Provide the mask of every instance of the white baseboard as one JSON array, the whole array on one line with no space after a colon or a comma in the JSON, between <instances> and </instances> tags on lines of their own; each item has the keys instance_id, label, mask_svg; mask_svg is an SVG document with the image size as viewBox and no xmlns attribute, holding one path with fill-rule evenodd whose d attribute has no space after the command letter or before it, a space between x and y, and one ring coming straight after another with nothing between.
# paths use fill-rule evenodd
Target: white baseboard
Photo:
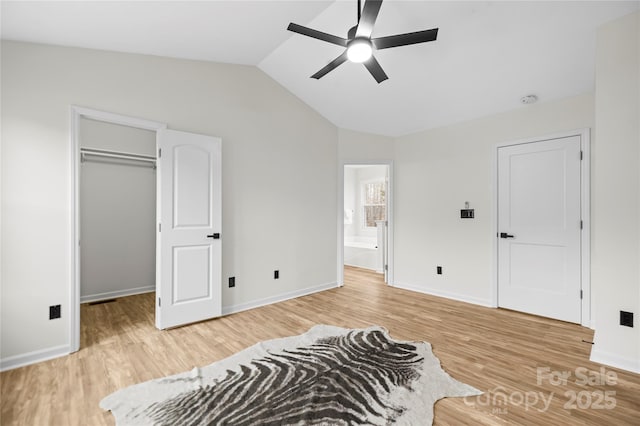
<instances>
[{"instance_id":1,"label":"white baseboard","mask_svg":"<svg viewBox=\"0 0 640 426\"><path fill-rule=\"evenodd\" d=\"M635 373L640 374L640 360L623 357L615 354L599 351L593 346L590 357L590 361L621 369Z\"/></svg>"},{"instance_id":2,"label":"white baseboard","mask_svg":"<svg viewBox=\"0 0 640 426\"><path fill-rule=\"evenodd\" d=\"M399 283L396 281L393 286L397 288L413 291L421 293L445 298L487 307L494 307L489 299L483 299L469 296L457 293L443 291L438 289L429 288L429 287L410 284L403 283Z\"/></svg>"},{"instance_id":3,"label":"white baseboard","mask_svg":"<svg viewBox=\"0 0 640 426\"><path fill-rule=\"evenodd\" d=\"M0 371L5 371L40 362L68 355L71 351L68 345L62 345L54 347L5 358L0 360ZM222 311L223 315L239 312L307 295L339 287L337 282L333 282L290 292L242 304L223 307ZM105 293L89 296L82 300L82 303L148 292L155 291L155 286L150 286L122 291Z\"/></svg>"},{"instance_id":4,"label":"white baseboard","mask_svg":"<svg viewBox=\"0 0 640 426\"><path fill-rule=\"evenodd\" d=\"M0 360L0 371L5 371L44 361L68 355L71 351L68 345L61 345L58 346L31 352L24 354L8 357Z\"/></svg>"},{"instance_id":5,"label":"white baseboard","mask_svg":"<svg viewBox=\"0 0 640 426\"><path fill-rule=\"evenodd\" d=\"M95 294L93 295L89 295L81 296L80 301L81 303L85 303L103 300L116 298L151 292L155 292L157 286L153 285L151 286L147 286L115 291Z\"/></svg>"},{"instance_id":6,"label":"white baseboard","mask_svg":"<svg viewBox=\"0 0 640 426\"><path fill-rule=\"evenodd\" d=\"M364 266L360 264L359 264L344 262L344 266L354 267L356 268L373 271L378 272L375 268L372 268L368 266Z\"/></svg>"},{"instance_id":7,"label":"white baseboard","mask_svg":"<svg viewBox=\"0 0 640 426\"><path fill-rule=\"evenodd\" d=\"M222 314L226 315L243 311L255 308L280 302L315 293L339 287L337 282L329 283L297 290L265 298L250 302L234 305L222 307Z\"/></svg>"}]
</instances>

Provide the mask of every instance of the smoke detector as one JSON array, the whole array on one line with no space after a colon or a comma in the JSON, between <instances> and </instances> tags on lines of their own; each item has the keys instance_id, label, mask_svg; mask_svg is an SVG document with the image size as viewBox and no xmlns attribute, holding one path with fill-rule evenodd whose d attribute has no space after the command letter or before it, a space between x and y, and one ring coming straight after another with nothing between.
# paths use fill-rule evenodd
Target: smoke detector
<instances>
[{"instance_id":1,"label":"smoke detector","mask_svg":"<svg viewBox=\"0 0 640 426\"><path fill-rule=\"evenodd\" d=\"M527 95L523 97L520 100L522 104L531 104L535 103L538 99L536 95Z\"/></svg>"}]
</instances>

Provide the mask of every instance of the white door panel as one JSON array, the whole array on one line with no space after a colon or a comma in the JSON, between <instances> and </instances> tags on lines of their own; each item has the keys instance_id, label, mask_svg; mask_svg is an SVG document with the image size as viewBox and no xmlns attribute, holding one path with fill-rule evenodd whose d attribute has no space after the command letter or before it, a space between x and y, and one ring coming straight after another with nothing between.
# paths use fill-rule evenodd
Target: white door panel
<instances>
[{"instance_id":1,"label":"white door panel","mask_svg":"<svg viewBox=\"0 0 640 426\"><path fill-rule=\"evenodd\" d=\"M502 307L576 323L581 322L581 231L580 227L581 211L581 181L580 138L576 136L559 139L498 148L498 228L499 232L498 255L498 305Z\"/></svg>"},{"instance_id":2,"label":"white door panel","mask_svg":"<svg viewBox=\"0 0 640 426\"><path fill-rule=\"evenodd\" d=\"M212 227L213 216L211 212L212 195L211 190L212 177L211 158L212 154L207 149L192 145L181 145L173 148L174 192L175 199L173 205L174 210L173 217L173 225L174 229L194 228L199 229Z\"/></svg>"},{"instance_id":3,"label":"white door panel","mask_svg":"<svg viewBox=\"0 0 640 426\"><path fill-rule=\"evenodd\" d=\"M161 130L157 142L161 152L158 163L162 192L158 194L160 225L158 236L159 246L159 282L156 326L161 329L221 316L221 242L219 238L221 225L221 141L217 138L170 130Z\"/></svg>"},{"instance_id":4,"label":"white door panel","mask_svg":"<svg viewBox=\"0 0 640 426\"><path fill-rule=\"evenodd\" d=\"M210 299L212 295L210 291L211 272L210 267L213 263L212 255L213 251L209 245L195 246L179 246L173 247L173 273L171 301L173 305L205 299ZM178 287L177 283L189 283ZM208 266L204 269L202 265Z\"/></svg>"}]
</instances>

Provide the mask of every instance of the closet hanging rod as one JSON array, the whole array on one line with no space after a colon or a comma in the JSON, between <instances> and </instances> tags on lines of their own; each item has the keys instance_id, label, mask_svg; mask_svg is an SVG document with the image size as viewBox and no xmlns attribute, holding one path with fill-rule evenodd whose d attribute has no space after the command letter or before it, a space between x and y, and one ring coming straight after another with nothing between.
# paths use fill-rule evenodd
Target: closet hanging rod
<instances>
[{"instance_id":1,"label":"closet hanging rod","mask_svg":"<svg viewBox=\"0 0 640 426\"><path fill-rule=\"evenodd\" d=\"M85 155L99 156L103 157L116 158L148 162L155 164L156 158L152 156L138 154L118 152L116 151L104 150L88 148L81 148L80 152L83 160Z\"/></svg>"}]
</instances>

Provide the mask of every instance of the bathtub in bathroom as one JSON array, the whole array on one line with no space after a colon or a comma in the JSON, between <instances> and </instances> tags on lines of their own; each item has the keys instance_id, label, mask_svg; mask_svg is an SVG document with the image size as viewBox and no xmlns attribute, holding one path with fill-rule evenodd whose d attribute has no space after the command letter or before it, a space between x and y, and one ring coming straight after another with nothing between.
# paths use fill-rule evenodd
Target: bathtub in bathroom
<instances>
[{"instance_id":1,"label":"bathtub in bathroom","mask_svg":"<svg viewBox=\"0 0 640 426\"><path fill-rule=\"evenodd\" d=\"M382 263L381 250L378 246L377 242L377 238L357 237L352 237L344 239L344 265L353 266L373 270L378 272L382 272Z\"/></svg>"}]
</instances>

